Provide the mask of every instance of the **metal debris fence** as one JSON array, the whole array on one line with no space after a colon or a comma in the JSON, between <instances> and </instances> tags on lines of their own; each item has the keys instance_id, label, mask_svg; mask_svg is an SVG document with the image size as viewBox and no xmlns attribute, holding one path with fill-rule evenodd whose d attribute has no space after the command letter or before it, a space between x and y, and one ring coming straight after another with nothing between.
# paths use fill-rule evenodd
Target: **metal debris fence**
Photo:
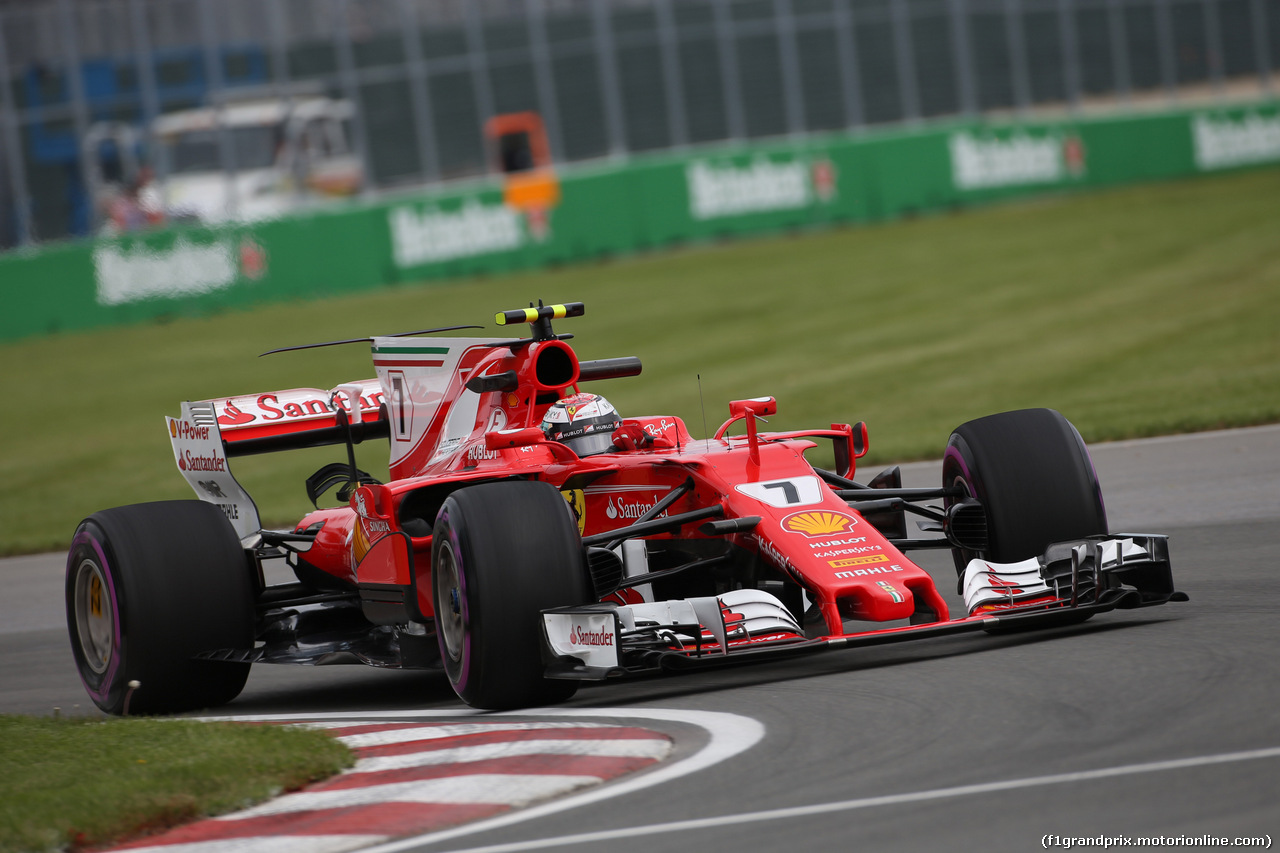
<instances>
[{"instance_id":1,"label":"metal debris fence","mask_svg":"<svg viewBox=\"0 0 1280 853\"><path fill-rule=\"evenodd\" d=\"M543 117L555 161L570 163L714 143L898 125L947 116L970 118L994 112L1086 111L1093 105L1180 104L1195 92L1222 100L1233 90L1270 96L1280 51L1280 0L20 0L0 0L0 151L0 248L91 232L83 139L97 121L143 124L161 113L209 102L236 86L255 85L282 92L306 83L356 104L352 135L374 195L486 173L483 122L497 114L534 109Z\"/></svg>"}]
</instances>

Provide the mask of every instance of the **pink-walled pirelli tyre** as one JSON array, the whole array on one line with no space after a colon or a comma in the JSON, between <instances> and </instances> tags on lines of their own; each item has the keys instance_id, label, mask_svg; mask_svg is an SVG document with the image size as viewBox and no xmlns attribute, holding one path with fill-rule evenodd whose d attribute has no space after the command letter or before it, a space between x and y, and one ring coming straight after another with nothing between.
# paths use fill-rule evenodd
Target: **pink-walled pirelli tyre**
<instances>
[{"instance_id":1,"label":"pink-walled pirelli tyre","mask_svg":"<svg viewBox=\"0 0 1280 853\"><path fill-rule=\"evenodd\" d=\"M79 524L69 553L66 578L67 619L74 658L84 684L94 703L106 713L117 714L135 714L165 713L208 708L229 702L240 693L248 676L249 664L193 659L193 655L208 650L252 647L254 639L253 582L247 558L231 525L217 506L199 501L167 501L126 506L97 512ZM140 683L130 696L129 682Z\"/></svg>"},{"instance_id":2,"label":"pink-walled pirelli tyre","mask_svg":"<svg viewBox=\"0 0 1280 853\"><path fill-rule=\"evenodd\" d=\"M507 481L461 488L445 500L435 522L432 547L433 591L437 635L444 667L457 695L473 707L496 710L552 704L569 699L576 691L578 682L543 678L541 610L590 601L579 533L560 493L550 484L532 481Z\"/></svg>"},{"instance_id":3,"label":"pink-walled pirelli tyre","mask_svg":"<svg viewBox=\"0 0 1280 853\"><path fill-rule=\"evenodd\" d=\"M1109 532L1099 481L1084 443L1075 427L1056 410L1028 409L997 414L974 420L957 427L950 437L943 461L943 486L960 486L970 495L981 502L987 519L987 547L980 551L952 548L958 572L962 572L969 560L976 557L996 562L1015 562L1043 554L1048 544Z\"/></svg>"}]
</instances>

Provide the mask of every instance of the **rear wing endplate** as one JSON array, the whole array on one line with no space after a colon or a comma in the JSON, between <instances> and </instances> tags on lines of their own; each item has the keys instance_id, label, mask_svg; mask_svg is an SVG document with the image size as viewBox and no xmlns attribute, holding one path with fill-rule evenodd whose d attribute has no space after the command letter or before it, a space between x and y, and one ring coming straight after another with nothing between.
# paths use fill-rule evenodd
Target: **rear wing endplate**
<instances>
[{"instance_id":1,"label":"rear wing endplate","mask_svg":"<svg viewBox=\"0 0 1280 853\"><path fill-rule=\"evenodd\" d=\"M220 430L216 411L213 402L182 402L179 418L165 417L179 471L201 500L214 504L224 513L242 540L259 532L261 524L256 504L234 477Z\"/></svg>"}]
</instances>

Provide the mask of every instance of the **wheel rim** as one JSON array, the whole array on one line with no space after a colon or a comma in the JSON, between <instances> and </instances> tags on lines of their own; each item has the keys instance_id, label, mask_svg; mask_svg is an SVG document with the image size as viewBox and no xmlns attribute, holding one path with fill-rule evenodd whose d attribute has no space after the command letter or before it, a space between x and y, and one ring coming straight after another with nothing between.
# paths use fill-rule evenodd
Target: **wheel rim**
<instances>
[{"instance_id":1,"label":"wheel rim","mask_svg":"<svg viewBox=\"0 0 1280 853\"><path fill-rule=\"evenodd\" d=\"M77 569L74 590L74 602L78 640L85 664L96 674L104 673L112 661L115 643L114 628L115 624L114 603L110 594L104 572L94 561L87 559L81 562Z\"/></svg>"},{"instance_id":2,"label":"wheel rim","mask_svg":"<svg viewBox=\"0 0 1280 853\"><path fill-rule=\"evenodd\" d=\"M444 542L439 545L434 571L437 594L436 609L437 630L443 638L446 654L455 662L461 660L464 641L464 621L462 611L462 600L456 558L451 543Z\"/></svg>"}]
</instances>

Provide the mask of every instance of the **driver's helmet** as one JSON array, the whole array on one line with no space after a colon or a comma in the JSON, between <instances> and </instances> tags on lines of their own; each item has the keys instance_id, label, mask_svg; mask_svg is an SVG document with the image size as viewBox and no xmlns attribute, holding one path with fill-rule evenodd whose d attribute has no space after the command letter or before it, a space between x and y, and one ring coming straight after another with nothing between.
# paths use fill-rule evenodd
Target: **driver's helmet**
<instances>
[{"instance_id":1,"label":"driver's helmet","mask_svg":"<svg viewBox=\"0 0 1280 853\"><path fill-rule=\"evenodd\" d=\"M613 406L603 397L589 393L580 393L559 400L546 411L540 428L548 439L565 444L580 458L613 450L612 433L622 421Z\"/></svg>"}]
</instances>

